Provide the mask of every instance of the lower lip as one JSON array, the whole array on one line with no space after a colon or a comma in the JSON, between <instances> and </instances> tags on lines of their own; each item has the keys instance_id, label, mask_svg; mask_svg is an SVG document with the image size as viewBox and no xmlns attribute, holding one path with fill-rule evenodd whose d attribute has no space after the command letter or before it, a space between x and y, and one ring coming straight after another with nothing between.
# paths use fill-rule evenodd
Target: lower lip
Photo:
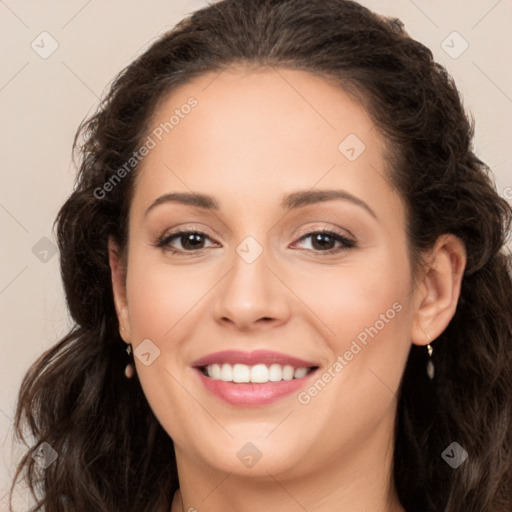
<instances>
[{"instance_id":1,"label":"lower lip","mask_svg":"<svg viewBox=\"0 0 512 512\"><path fill-rule=\"evenodd\" d=\"M266 405L272 403L297 391L304 386L306 382L316 370L312 371L304 377L287 381L283 381L263 383L259 384L255 383L239 383L227 382L220 380L215 380L205 376L200 369L196 369L199 376L204 385L209 392L231 405L249 407Z\"/></svg>"}]
</instances>

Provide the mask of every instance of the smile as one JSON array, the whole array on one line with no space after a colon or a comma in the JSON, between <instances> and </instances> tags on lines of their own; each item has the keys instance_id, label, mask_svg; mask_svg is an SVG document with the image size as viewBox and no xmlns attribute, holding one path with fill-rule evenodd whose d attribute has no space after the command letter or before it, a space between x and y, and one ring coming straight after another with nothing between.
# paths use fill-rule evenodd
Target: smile
<instances>
[{"instance_id":1,"label":"smile","mask_svg":"<svg viewBox=\"0 0 512 512\"><path fill-rule=\"evenodd\" d=\"M290 365L282 365L274 363L269 366L264 364L258 364L251 366L244 364L233 364L225 363L223 364L213 364L202 368L204 374L209 378L226 382L243 383L261 383L287 381L304 377L314 369L312 368L301 367L295 368Z\"/></svg>"},{"instance_id":2,"label":"smile","mask_svg":"<svg viewBox=\"0 0 512 512\"><path fill-rule=\"evenodd\" d=\"M319 368L315 363L276 352L259 350L253 352L231 351L218 352L204 357L194 362L193 366L204 386L211 394L233 406L262 406L273 402L297 391L304 386L312 373Z\"/></svg>"}]
</instances>

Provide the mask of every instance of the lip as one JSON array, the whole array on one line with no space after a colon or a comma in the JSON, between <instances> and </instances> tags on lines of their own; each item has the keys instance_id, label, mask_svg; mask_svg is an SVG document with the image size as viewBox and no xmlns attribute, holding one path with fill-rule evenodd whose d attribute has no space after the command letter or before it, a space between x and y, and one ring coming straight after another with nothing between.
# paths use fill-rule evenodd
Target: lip
<instances>
[{"instance_id":1,"label":"lip","mask_svg":"<svg viewBox=\"0 0 512 512\"><path fill-rule=\"evenodd\" d=\"M248 352L233 350L226 350L207 355L193 362L192 366L196 368L214 364L220 364L224 363L233 364L245 364L251 366L258 364L273 364L290 365L296 368L318 366L317 363L301 359L281 353L267 350L259 350Z\"/></svg>"},{"instance_id":2,"label":"lip","mask_svg":"<svg viewBox=\"0 0 512 512\"><path fill-rule=\"evenodd\" d=\"M302 387L306 386L318 368L318 364L277 352L262 350L247 352L230 350L213 353L199 359L192 364L196 373L204 386L211 394L231 405L239 407L255 407L270 404L299 391ZM315 367L312 371L303 377L286 381L259 383L238 383L215 380L204 375L202 368L211 364L223 364L221 363L236 364L245 364L250 366L258 364L271 364L290 365L296 368L304 367L308 368Z\"/></svg>"},{"instance_id":3,"label":"lip","mask_svg":"<svg viewBox=\"0 0 512 512\"><path fill-rule=\"evenodd\" d=\"M271 382L260 384L226 382L219 380L215 380L207 377L198 369L195 370L206 389L215 396L231 405L241 407L254 407L267 405L298 391L307 384L312 375L316 375L316 370L314 370L304 377L287 381Z\"/></svg>"}]
</instances>

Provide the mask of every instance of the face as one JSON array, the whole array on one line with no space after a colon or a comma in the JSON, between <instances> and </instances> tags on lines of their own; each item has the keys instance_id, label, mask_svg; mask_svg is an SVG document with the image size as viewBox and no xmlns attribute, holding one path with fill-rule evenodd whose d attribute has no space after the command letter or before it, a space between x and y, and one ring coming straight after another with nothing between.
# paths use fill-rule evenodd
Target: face
<instances>
[{"instance_id":1,"label":"face","mask_svg":"<svg viewBox=\"0 0 512 512\"><path fill-rule=\"evenodd\" d=\"M405 231L405 207L389 181L385 158L386 142L363 108L341 89L309 73L293 70L252 70L240 68L200 77L167 96L152 118L151 141L137 177L130 213L126 281L116 283L116 304L126 340L133 345L137 373L150 406L174 442L179 461L242 475L303 475L359 457L383 457L391 442L396 408L396 395L411 342L413 284Z\"/></svg>"}]
</instances>

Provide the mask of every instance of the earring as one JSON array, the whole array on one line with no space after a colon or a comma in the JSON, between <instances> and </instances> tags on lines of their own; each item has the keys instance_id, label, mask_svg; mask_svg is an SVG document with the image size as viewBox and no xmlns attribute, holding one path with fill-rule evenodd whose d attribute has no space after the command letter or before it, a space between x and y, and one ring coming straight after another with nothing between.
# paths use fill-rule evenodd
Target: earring
<instances>
[{"instance_id":1,"label":"earring","mask_svg":"<svg viewBox=\"0 0 512 512\"><path fill-rule=\"evenodd\" d=\"M426 366L426 372L429 378L432 380L434 376L434 365L431 357L433 352L433 349L431 345L431 340L432 342L430 335L427 333L422 329L428 341L427 350L429 358L429 359Z\"/></svg>"},{"instance_id":2,"label":"earring","mask_svg":"<svg viewBox=\"0 0 512 512\"><path fill-rule=\"evenodd\" d=\"M125 369L124 373L126 378L129 379L133 377L134 372L134 368L132 364L130 363L128 363L125 368ZM126 349L127 354L130 355L131 353L131 344L128 344L127 348Z\"/></svg>"},{"instance_id":3,"label":"earring","mask_svg":"<svg viewBox=\"0 0 512 512\"><path fill-rule=\"evenodd\" d=\"M133 377L134 371L133 365L130 363L128 363L125 368L124 374L127 379L131 379Z\"/></svg>"},{"instance_id":4,"label":"earring","mask_svg":"<svg viewBox=\"0 0 512 512\"><path fill-rule=\"evenodd\" d=\"M428 377L432 380L434 376L434 365L432 359L433 348L432 347L430 343L427 347L428 355L429 355L429 359L427 363L426 369ZM430 338L429 336L429 340L430 342Z\"/></svg>"}]
</instances>

